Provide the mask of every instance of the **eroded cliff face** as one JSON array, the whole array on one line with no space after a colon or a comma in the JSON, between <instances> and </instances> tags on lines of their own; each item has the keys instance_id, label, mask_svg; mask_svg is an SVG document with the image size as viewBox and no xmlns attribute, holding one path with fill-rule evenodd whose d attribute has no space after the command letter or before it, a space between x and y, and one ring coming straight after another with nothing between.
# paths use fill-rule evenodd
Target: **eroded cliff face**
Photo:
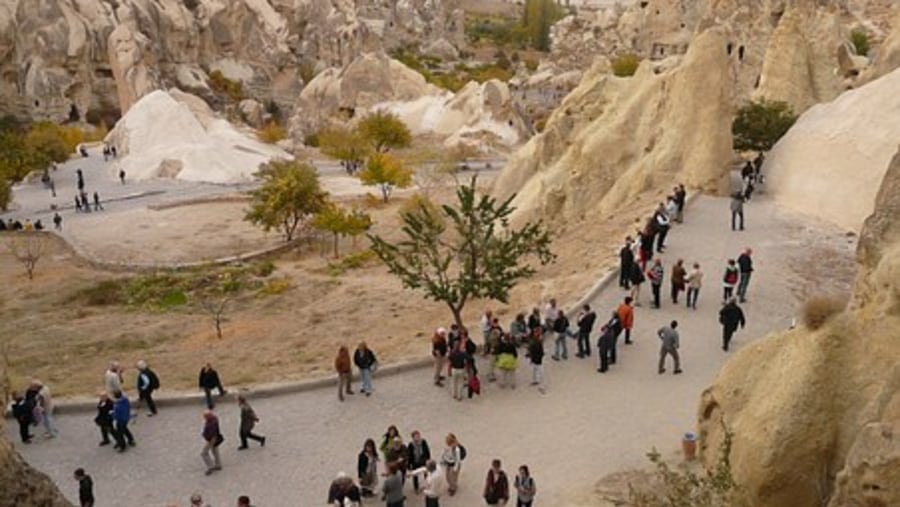
<instances>
[{"instance_id":1,"label":"eroded cliff face","mask_svg":"<svg viewBox=\"0 0 900 507\"><path fill-rule=\"evenodd\" d=\"M58 120L117 116L145 94L158 88L176 86L203 95L208 72L215 70L243 84L248 94L261 101L273 100L288 111L302 86L301 69L318 69L349 64L361 53L406 44L425 44L440 39L461 43L464 26L461 11L455 8L456 0L427 0L379 2L344 0L117 0L0 0L0 113L10 113L25 118Z\"/></svg>"},{"instance_id":2,"label":"eroded cliff face","mask_svg":"<svg viewBox=\"0 0 900 507\"><path fill-rule=\"evenodd\" d=\"M34 469L24 462L5 437L0 437L0 493L0 507L72 507L72 504L67 501L48 477ZM0 418L0 434L5 434L4 421Z\"/></svg>"},{"instance_id":3,"label":"eroded cliff face","mask_svg":"<svg viewBox=\"0 0 900 507\"><path fill-rule=\"evenodd\" d=\"M702 458L708 463L715 462L725 426L734 433L731 463L737 481L745 488L753 505L772 507L792 507L800 505L826 505L830 507L889 506L900 504L900 356L900 152L888 167L876 200L874 213L865 221L858 250L860 273L849 308L815 331L803 327L759 341L741 350L723 369L714 383L703 395L699 415Z\"/></svg>"}]
</instances>

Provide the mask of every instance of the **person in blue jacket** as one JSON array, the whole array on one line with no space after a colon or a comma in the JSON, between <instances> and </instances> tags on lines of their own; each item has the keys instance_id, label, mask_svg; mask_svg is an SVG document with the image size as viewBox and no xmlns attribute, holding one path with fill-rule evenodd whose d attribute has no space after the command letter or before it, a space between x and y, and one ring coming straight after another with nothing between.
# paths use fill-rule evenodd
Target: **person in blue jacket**
<instances>
[{"instance_id":1,"label":"person in blue jacket","mask_svg":"<svg viewBox=\"0 0 900 507\"><path fill-rule=\"evenodd\" d=\"M116 449L120 452L126 451L126 440L128 446L135 446L135 440L128 427L131 416L131 406L129 398L121 391L116 390L113 394L115 400L113 410L114 431L113 435L116 441Z\"/></svg>"}]
</instances>

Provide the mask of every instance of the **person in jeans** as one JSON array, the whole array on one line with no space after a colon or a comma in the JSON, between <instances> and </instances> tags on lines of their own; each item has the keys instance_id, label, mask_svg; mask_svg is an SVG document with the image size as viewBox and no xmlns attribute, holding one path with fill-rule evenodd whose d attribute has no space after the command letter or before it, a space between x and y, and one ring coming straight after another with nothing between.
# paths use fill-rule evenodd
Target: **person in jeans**
<instances>
[{"instance_id":1,"label":"person in jeans","mask_svg":"<svg viewBox=\"0 0 900 507\"><path fill-rule=\"evenodd\" d=\"M670 355L673 357L675 369L674 374L681 374L680 359L678 352L679 344L679 335L677 331L678 322L674 320L668 326L664 326L658 330L658 335L661 341L660 357L659 359L658 374L666 373L665 364L666 357Z\"/></svg>"},{"instance_id":2,"label":"person in jeans","mask_svg":"<svg viewBox=\"0 0 900 507\"><path fill-rule=\"evenodd\" d=\"M737 290L737 295L741 303L746 302L746 297L747 291L753 270L752 249L746 248L744 252L738 257L737 262L739 270L740 278Z\"/></svg>"},{"instance_id":3,"label":"person in jeans","mask_svg":"<svg viewBox=\"0 0 900 507\"><path fill-rule=\"evenodd\" d=\"M517 493L517 500L516 507L531 507L536 493L536 484L530 473L529 469L527 465L523 465L519 467L519 471L515 479L514 485Z\"/></svg>"},{"instance_id":4,"label":"person in jeans","mask_svg":"<svg viewBox=\"0 0 900 507\"><path fill-rule=\"evenodd\" d=\"M382 493L387 507L405 507L405 496L403 492L403 478L397 464L393 463L388 463L388 467L387 476L382 485Z\"/></svg>"},{"instance_id":5,"label":"person in jeans","mask_svg":"<svg viewBox=\"0 0 900 507\"><path fill-rule=\"evenodd\" d=\"M348 346L341 345L334 362L334 367L338 377L338 395L339 401L344 402L344 391L348 395L353 395L354 393L351 388L352 366Z\"/></svg>"},{"instance_id":6,"label":"person in jeans","mask_svg":"<svg viewBox=\"0 0 900 507\"><path fill-rule=\"evenodd\" d=\"M415 480L421 476L424 480L424 486L422 491L425 497L425 507L440 507L439 500L442 495L445 488L445 478L443 473L434 460L428 460L425 466L411 471L411 474Z\"/></svg>"},{"instance_id":7,"label":"person in jeans","mask_svg":"<svg viewBox=\"0 0 900 507\"><path fill-rule=\"evenodd\" d=\"M201 456L207 468L205 474L210 475L214 472L222 469L218 447L224 440L221 435L218 418L211 410L206 410L203 415L204 419L204 426L202 432L202 436L204 441L204 445Z\"/></svg>"},{"instance_id":8,"label":"person in jeans","mask_svg":"<svg viewBox=\"0 0 900 507\"><path fill-rule=\"evenodd\" d=\"M130 422L131 410L131 406L129 398L121 391L116 391L112 394L115 400L113 410L114 431L113 435L116 441L116 448L120 453L126 451L126 440L128 446L136 446L135 441L133 436L128 428L128 423Z\"/></svg>"},{"instance_id":9,"label":"person in jeans","mask_svg":"<svg viewBox=\"0 0 900 507\"><path fill-rule=\"evenodd\" d=\"M555 346L555 352L551 359L559 361L560 359L567 360L568 356L567 351L567 345L566 341L568 336L569 321L563 310L559 310L556 318L553 322L552 330L556 333ZM551 300L555 304L555 300Z\"/></svg>"},{"instance_id":10,"label":"person in jeans","mask_svg":"<svg viewBox=\"0 0 900 507\"><path fill-rule=\"evenodd\" d=\"M237 397L240 410L240 422L239 431L240 445L239 450L248 449L248 439L256 441L262 446L265 446L266 441L266 437L254 434L252 431L255 425L259 420L253 409L243 395Z\"/></svg>"},{"instance_id":11,"label":"person in jeans","mask_svg":"<svg viewBox=\"0 0 900 507\"><path fill-rule=\"evenodd\" d=\"M458 401L462 400L467 381L466 376L466 367L468 360L468 355L465 349L465 342L462 340L458 340L455 349L449 355L451 382L451 390L453 398Z\"/></svg>"},{"instance_id":12,"label":"person in jeans","mask_svg":"<svg viewBox=\"0 0 900 507\"><path fill-rule=\"evenodd\" d=\"M531 339L528 344L527 355L532 365L532 380L531 385L536 385L541 393L545 393L544 374L542 361L544 356L544 348L541 328L539 327L533 330Z\"/></svg>"},{"instance_id":13,"label":"person in jeans","mask_svg":"<svg viewBox=\"0 0 900 507\"><path fill-rule=\"evenodd\" d=\"M377 362L375 355L367 346L366 342L362 341L359 345L354 354L353 359L354 363L358 368L360 372L361 382L360 390L365 393L366 396L370 396L373 390L372 383L372 374Z\"/></svg>"},{"instance_id":14,"label":"person in jeans","mask_svg":"<svg viewBox=\"0 0 900 507\"><path fill-rule=\"evenodd\" d=\"M501 467L501 461L498 459L494 459L486 477L483 496L487 505L506 505L509 500L509 484L507 476Z\"/></svg>"},{"instance_id":15,"label":"person in jeans","mask_svg":"<svg viewBox=\"0 0 900 507\"><path fill-rule=\"evenodd\" d=\"M723 278L723 303L732 298L734 290L739 281L739 272L734 259L728 259Z\"/></svg>"},{"instance_id":16,"label":"person in jeans","mask_svg":"<svg viewBox=\"0 0 900 507\"><path fill-rule=\"evenodd\" d=\"M743 210L745 198L742 192L739 191L732 194L730 203L731 217L731 225L732 231L737 230L739 223L739 228L742 232L744 229L744 215Z\"/></svg>"},{"instance_id":17,"label":"person in jeans","mask_svg":"<svg viewBox=\"0 0 900 507\"><path fill-rule=\"evenodd\" d=\"M210 410L214 409L215 405L212 398L212 391L217 390L220 397L228 393L223 387L217 372L211 365L211 363L206 363L201 369L199 374L198 385L200 389L204 391L207 408Z\"/></svg>"},{"instance_id":18,"label":"person in jeans","mask_svg":"<svg viewBox=\"0 0 900 507\"><path fill-rule=\"evenodd\" d=\"M37 391L36 399L37 403L41 410L42 416L42 422L45 429L45 436L49 438L55 438L59 433L55 425L53 416L54 406L51 393L49 388L39 380L35 379L32 382L32 388Z\"/></svg>"},{"instance_id":19,"label":"person in jeans","mask_svg":"<svg viewBox=\"0 0 900 507\"><path fill-rule=\"evenodd\" d=\"M441 456L441 462L447 482L449 495L454 496L458 488L459 475L461 471L462 458L461 449L458 439L453 433L449 433L445 439L446 446Z\"/></svg>"},{"instance_id":20,"label":"person in jeans","mask_svg":"<svg viewBox=\"0 0 900 507\"><path fill-rule=\"evenodd\" d=\"M696 310L697 301L702 284L703 273L701 270L699 263L694 263L693 268L686 277L687 289L687 294L686 301L687 307Z\"/></svg>"},{"instance_id":21,"label":"person in jeans","mask_svg":"<svg viewBox=\"0 0 900 507\"><path fill-rule=\"evenodd\" d=\"M433 381L435 386L443 386L444 375L443 374L444 366L448 353L447 330L442 327L437 329L432 339L432 355L434 363L434 370Z\"/></svg>"},{"instance_id":22,"label":"person in jeans","mask_svg":"<svg viewBox=\"0 0 900 507\"><path fill-rule=\"evenodd\" d=\"M579 314L576 322L578 327L578 334L577 339L578 353L575 355L580 358L590 357L590 335L596 320L596 313L591 309L590 305L585 304Z\"/></svg>"}]
</instances>

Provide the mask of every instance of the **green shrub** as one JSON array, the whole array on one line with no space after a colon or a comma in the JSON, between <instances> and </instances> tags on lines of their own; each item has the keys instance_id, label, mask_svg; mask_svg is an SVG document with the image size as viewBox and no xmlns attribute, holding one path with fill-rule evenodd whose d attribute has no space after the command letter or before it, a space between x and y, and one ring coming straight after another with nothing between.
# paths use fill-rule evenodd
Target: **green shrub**
<instances>
[{"instance_id":1,"label":"green shrub","mask_svg":"<svg viewBox=\"0 0 900 507\"><path fill-rule=\"evenodd\" d=\"M274 272L276 268L275 264L271 261L260 261L252 266L253 274L258 277L265 278L269 276Z\"/></svg>"},{"instance_id":2,"label":"green shrub","mask_svg":"<svg viewBox=\"0 0 900 507\"><path fill-rule=\"evenodd\" d=\"M862 56L867 56L871 47L869 36L863 29L856 29L851 32L851 42L855 49L856 54Z\"/></svg>"},{"instance_id":3,"label":"green shrub","mask_svg":"<svg viewBox=\"0 0 900 507\"><path fill-rule=\"evenodd\" d=\"M368 249L363 251L349 254L345 256L337 262L329 262L328 267L328 273L332 276L339 276L345 274L348 270L358 269L372 265L377 261L378 257L373 251Z\"/></svg>"},{"instance_id":4,"label":"green shrub","mask_svg":"<svg viewBox=\"0 0 900 507\"><path fill-rule=\"evenodd\" d=\"M320 140L318 131L304 135L304 144L307 146L316 148L320 146Z\"/></svg>"},{"instance_id":5,"label":"green shrub","mask_svg":"<svg viewBox=\"0 0 900 507\"><path fill-rule=\"evenodd\" d=\"M262 128L258 130L257 135L258 139L263 142L269 144L274 144L286 138L287 134L286 130L275 121L270 122Z\"/></svg>"},{"instance_id":6,"label":"green shrub","mask_svg":"<svg viewBox=\"0 0 900 507\"><path fill-rule=\"evenodd\" d=\"M752 102L740 108L737 113L732 128L734 149L741 151L748 151L767 152L783 137L798 118L786 102L762 100L758 102Z\"/></svg>"},{"instance_id":7,"label":"green shrub","mask_svg":"<svg viewBox=\"0 0 900 507\"><path fill-rule=\"evenodd\" d=\"M613 59L611 65L614 75L621 77L630 77L634 75L640 64L640 58L636 55L632 53L621 55Z\"/></svg>"},{"instance_id":8,"label":"green shrub","mask_svg":"<svg viewBox=\"0 0 900 507\"><path fill-rule=\"evenodd\" d=\"M280 295L293 287L292 283L289 279L283 278L277 278L269 281L259 289L257 294L261 296L267 296Z\"/></svg>"},{"instance_id":9,"label":"green shrub","mask_svg":"<svg viewBox=\"0 0 900 507\"><path fill-rule=\"evenodd\" d=\"M227 96L233 102L238 102L244 98L242 86L240 82L232 80L224 76L220 70L214 70L209 73L207 83L214 92Z\"/></svg>"},{"instance_id":10,"label":"green shrub","mask_svg":"<svg viewBox=\"0 0 900 507\"><path fill-rule=\"evenodd\" d=\"M158 302L160 309L166 310L185 305L187 302L187 296L181 289L173 289L162 295Z\"/></svg>"},{"instance_id":11,"label":"green shrub","mask_svg":"<svg viewBox=\"0 0 900 507\"><path fill-rule=\"evenodd\" d=\"M90 306L108 306L124 304L126 301L122 280L105 280L91 287L79 291L72 297L72 302L82 302Z\"/></svg>"}]
</instances>

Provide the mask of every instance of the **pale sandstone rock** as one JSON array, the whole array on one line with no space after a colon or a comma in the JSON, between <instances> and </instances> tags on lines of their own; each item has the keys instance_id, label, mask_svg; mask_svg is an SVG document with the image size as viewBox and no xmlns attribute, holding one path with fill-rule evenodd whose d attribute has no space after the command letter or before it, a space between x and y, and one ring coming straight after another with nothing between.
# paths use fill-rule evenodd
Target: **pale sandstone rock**
<instances>
[{"instance_id":1,"label":"pale sandstone rock","mask_svg":"<svg viewBox=\"0 0 900 507\"><path fill-rule=\"evenodd\" d=\"M135 33L125 25L120 25L110 34L108 44L110 65L115 78L118 92L120 109L124 114L139 99L159 87L160 80L155 71L155 63L152 59L149 39L139 32Z\"/></svg>"},{"instance_id":2,"label":"pale sandstone rock","mask_svg":"<svg viewBox=\"0 0 900 507\"><path fill-rule=\"evenodd\" d=\"M455 46L445 39L441 38L431 43L422 50L424 54L436 57L445 60L455 60L459 58L459 52Z\"/></svg>"},{"instance_id":3,"label":"pale sandstone rock","mask_svg":"<svg viewBox=\"0 0 900 507\"><path fill-rule=\"evenodd\" d=\"M264 121L264 108L258 101L250 99L245 99L240 102L238 108L244 120L251 126L258 128L262 126Z\"/></svg>"},{"instance_id":4,"label":"pale sandstone rock","mask_svg":"<svg viewBox=\"0 0 900 507\"><path fill-rule=\"evenodd\" d=\"M891 73L860 88L846 92L832 102L815 106L807 111L773 149L767 158L763 171L767 176L767 191L777 200L786 206L801 212L823 218L852 231L859 231L865 218L872 213L875 195L900 135L900 68Z\"/></svg>"},{"instance_id":5,"label":"pale sandstone rock","mask_svg":"<svg viewBox=\"0 0 900 507\"><path fill-rule=\"evenodd\" d=\"M900 67L900 13L893 20L893 29L876 51L874 63L871 69L862 77L861 81L866 82L882 76Z\"/></svg>"}]
</instances>

